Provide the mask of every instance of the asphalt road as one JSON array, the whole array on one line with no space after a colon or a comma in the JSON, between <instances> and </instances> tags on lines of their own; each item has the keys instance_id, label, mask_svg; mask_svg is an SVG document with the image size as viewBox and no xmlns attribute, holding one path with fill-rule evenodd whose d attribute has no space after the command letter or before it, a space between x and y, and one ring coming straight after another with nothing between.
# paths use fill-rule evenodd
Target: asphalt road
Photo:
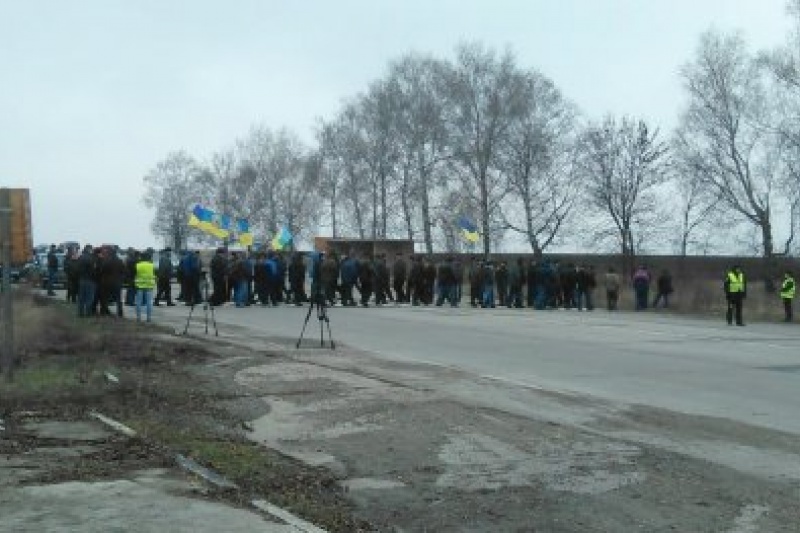
<instances>
[{"instance_id":1,"label":"asphalt road","mask_svg":"<svg viewBox=\"0 0 800 533\"><path fill-rule=\"evenodd\" d=\"M376 356L451 366L518 384L558 391L585 394L628 404L639 404L681 412L721 417L800 435L800 325L770 324L751 324L744 327L729 327L721 321L686 318L652 311L637 313L509 310L392 307L366 309L334 307L328 311L335 341L373 352ZM223 335L243 327L261 335L297 339L308 308L283 307L271 308L254 307L238 309L228 306L216 309L215 316ZM188 307L157 308L155 320L162 317L177 326L184 321ZM310 345L320 340L317 316L312 315L306 335ZM202 324L193 324L190 332L202 334ZM199 307L194 316L202 321L202 312Z\"/></svg>"}]
</instances>

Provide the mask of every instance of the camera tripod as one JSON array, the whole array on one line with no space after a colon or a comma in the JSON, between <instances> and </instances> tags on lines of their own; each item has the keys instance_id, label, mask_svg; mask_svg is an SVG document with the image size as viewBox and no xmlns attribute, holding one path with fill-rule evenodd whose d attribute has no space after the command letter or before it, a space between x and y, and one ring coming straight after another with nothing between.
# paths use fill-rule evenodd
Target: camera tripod
<instances>
[{"instance_id":1,"label":"camera tripod","mask_svg":"<svg viewBox=\"0 0 800 533\"><path fill-rule=\"evenodd\" d=\"M213 307L209 302L208 290L208 283L204 276L201 282L202 300L204 315L205 334L209 334L209 313L210 315L212 324L213 324L215 336L218 336L218 330ZM193 297L192 299L192 303L183 333L183 335L186 335L197 303Z\"/></svg>"},{"instance_id":2,"label":"camera tripod","mask_svg":"<svg viewBox=\"0 0 800 533\"><path fill-rule=\"evenodd\" d=\"M332 337L330 322L327 312L327 306L325 300L324 295L320 294L315 294L310 300L310 306L306 315L304 323L299 337L296 344L296 349L299 349L309 320L314 309L316 309L317 318L320 325L320 348L325 346L324 337L325 325L327 325L328 338L330 342L330 346L331 350L335 350L335 343Z\"/></svg>"}]
</instances>

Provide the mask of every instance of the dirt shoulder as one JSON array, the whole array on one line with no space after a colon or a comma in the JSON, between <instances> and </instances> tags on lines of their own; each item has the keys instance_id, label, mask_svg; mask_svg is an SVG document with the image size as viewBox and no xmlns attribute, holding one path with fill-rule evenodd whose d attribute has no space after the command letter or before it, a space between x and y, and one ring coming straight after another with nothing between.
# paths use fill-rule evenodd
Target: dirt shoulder
<instances>
[{"instance_id":1,"label":"dirt shoulder","mask_svg":"<svg viewBox=\"0 0 800 533\"><path fill-rule=\"evenodd\" d=\"M15 531L107 530L107 518L132 531L176 529L176 516L185 514L187 531L235 530L232 524L240 524L241 531L268 530L282 521L253 513L252 500L265 500L331 531L369 530L369 525L353 517L352 506L330 472L309 465L246 439L246 420L221 407L228 401L248 401L249 392L196 370L218 362L222 348L177 336L156 327L143 327L131 322L112 319L76 320L65 307L47 300L25 297L18 304L21 365L12 384L0 380L0 509L5 525ZM142 497L137 516L124 502L86 511L84 516L69 507L75 503L76 492L96 501L116 492L127 494L125 501ZM177 467L177 453L221 474L237 488L218 488ZM89 416L95 411L135 429L137 435L130 438L109 429ZM36 512L37 502L48 494L51 502L59 499L65 503L58 517L52 510ZM160 512L167 519L146 522ZM27 500L33 509L22 509Z\"/></svg>"},{"instance_id":2,"label":"dirt shoulder","mask_svg":"<svg viewBox=\"0 0 800 533\"><path fill-rule=\"evenodd\" d=\"M228 510L243 511L253 498L264 498L329 531L596 531L791 532L800 524L800 445L795 437L718 419L697 417L527 388L474 376L455 369L382 360L356 350L294 350L294 339L265 337L254 331L224 331L219 339L211 336L181 337L166 329L140 328L126 322L76 323L66 320L30 346L18 386L4 386L0 414L6 427L0 434L0 454L10 463L22 461L33 452L42 458L49 447L72 450L38 469L16 468L17 480L0 483L0 514L21 501L8 491L75 481L101 482L158 479L178 487L172 495L225 505ZM93 408L138 430L135 438L95 434L84 428L89 440L47 438L48 422L84 422ZM179 452L216 471L239 487L234 490L217 490L175 469L174 454ZM119 378L118 384L108 380L105 371Z\"/></svg>"}]
</instances>

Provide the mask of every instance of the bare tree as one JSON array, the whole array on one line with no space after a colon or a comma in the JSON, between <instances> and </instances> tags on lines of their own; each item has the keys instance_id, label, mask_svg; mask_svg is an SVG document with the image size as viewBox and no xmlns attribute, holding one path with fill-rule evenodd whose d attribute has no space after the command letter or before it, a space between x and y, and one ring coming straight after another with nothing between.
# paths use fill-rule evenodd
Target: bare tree
<instances>
[{"instance_id":1,"label":"bare tree","mask_svg":"<svg viewBox=\"0 0 800 533\"><path fill-rule=\"evenodd\" d=\"M319 209L319 177L318 166L310 163L315 157L296 135L285 129L274 132L265 127L253 128L247 138L238 143L239 164L232 182L230 195L236 207L234 215L249 219L251 226L269 239L282 225L288 225L294 235L303 235L318 223Z\"/></svg>"},{"instance_id":2,"label":"bare tree","mask_svg":"<svg viewBox=\"0 0 800 533\"><path fill-rule=\"evenodd\" d=\"M455 63L451 65L447 74L448 120L448 131L455 169L463 182L465 193L474 196L479 209L484 255L488 256L490 252L493 223L500 218L500 206L509 189L504 175L498 168L498 150L508 133L514 118L524 111L524 80L516 66L514 58L509 52L498 58L494 52L476 44L459 46Z\"/></svg>"},{"instance_id":3,"label":"bare tree","mask_svg":"<svg viewBox=\"0 0 800 533\"><path fill-rule=\"evenodd\" d=\"M546 248L555 241L581 192L581 184L575 169L575 108L565 100L552 82L537 72L530 72L525 77L525 90L526 105L523 113L514 117L508 134L499 151L500 167L507 176L510 188L510 197L502 212L509 228L525 236L536 256L540 257ZM521 223L515 222L519 215L523 216Z\"/></svg>"},{"instance_id":4,"label":"bare tree","mask_svg":"<svg viewBox=\"0 0 800 533\"><path fill-rule=\"evenodd\" d=\"M345 106L336 118L323 128L323 145L320 149L324 155L326 168L336 173L337 195L348 208L344 212L343 223L350 226L362 239L367 237L367 225L371 212L372 189L368 165L365 161L366 150L361 132L359 112L357 105L351 102ZM332 177L325 180L330 185Z\"/></svg>"},{"instance_id":5,"label":"bare tree","mask_svg":"<svg viewBox=\"0 0 800 533\"><path fill-rule=\"evenodd\" d=\"M417 218L422 228L423 240L428 254L433 252L432 213L435 208L434 200L442 185L442 173L437 172L448 156L446 130L444 121L443 74L443 63L428 57L410 54L391 64L388 80L394 98L397 102L397 131L398 141L399 193L403 220L408 238L413 240Z\"/></svg>"},{"instance_id":6,"label":"bare tree","mask_svg":"<svg viewBox=\"0 0 800 533\"><path fill-rule=\"evenodd\" d=\"M699 244L697 233L715 222L715 218L719 205L719 197L709 193L709 190L701 179L688 168L684 172L679 171L674 182L679 218L675 240L680 257L687 257L690 247Z\"/></svg>"},{"instance_id":7,"label":"bare tree","mask_svg":"<svg viewBox=\"0 0 800 533\"><path fill-rule=\"evenodd\" d=\"M154 234L165 239L177 250L185 248L190 230L188 223L190 214L195 203L202 200L204 192L199 183L200 168L196 161L184 151L170 153L143 178L146 189L143 199L145 206L155 210L151 228Z\"/></svg>"},{"instance_id":8,"label":"bare tree","mask_svg":"<svg viewBox=\"0 0 800 533\"><path fill-rule=\"evenodd\" d=\"M626 268L632 268L637 248L642 243L638 236L652 221L657 212L658 189L666 180L666 145L658 139L658 131L650 129L644 121L625 118L618 122L609 116L602 124L591 124L582 135L581 146L584 153L581 163L587 188L586 192L589 202L610 221Z\"/></svg>"},{"instance_id":9,"label":"bare tree","mask_svg":"<svg viewBox=\"0 0 800 533\"><path fill-rule=\"evenodd\" d=\"M760 124L770 111L760 69L748 52L741 37L737 35L725 36L710 32L702 36L696 58L681 70L689 98L689 104L683 116L678 138L686 163L703 184L714 191L723 205L758 228L761 235L761 249L765 264L768 280L772 280L774 246L772 208L779 179L780 162L775 135L765 130ZM768 281L767 288L773 289L772 281Z\"/></svg>"}]
</instances>

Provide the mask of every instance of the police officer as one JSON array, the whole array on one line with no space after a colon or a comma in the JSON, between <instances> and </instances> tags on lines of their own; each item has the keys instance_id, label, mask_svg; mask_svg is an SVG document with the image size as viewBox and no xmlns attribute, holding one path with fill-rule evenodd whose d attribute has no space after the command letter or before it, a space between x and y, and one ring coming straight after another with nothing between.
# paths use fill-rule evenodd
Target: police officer
<instances>
[{"instance_id":1,"label":"police officer","mask_svg":"<svg viewBox=\"0 0 800 533\"><path fill-rule=\"evenodd\" d=\"M793 315L792 302L795 295L796 288L795 281L790 271L786 271L784 275L780 291L780 295L783 302L785 314L784 322L791 322L793 319Z\"/></svg>"},{"instance_id":2,"label":"police officer","mask_svg":"<svg viewBox=\"0 0 800 533\"><path fill-rule=\"evenodd\" d=\"M746 296L746 282L744 274L739 266L736 265L726 272L724 286L727 302L726 320L728 325L732 325L734 317L737 326L744 326L742 314L743 302Z\"/></svg>"}]
</instances>

